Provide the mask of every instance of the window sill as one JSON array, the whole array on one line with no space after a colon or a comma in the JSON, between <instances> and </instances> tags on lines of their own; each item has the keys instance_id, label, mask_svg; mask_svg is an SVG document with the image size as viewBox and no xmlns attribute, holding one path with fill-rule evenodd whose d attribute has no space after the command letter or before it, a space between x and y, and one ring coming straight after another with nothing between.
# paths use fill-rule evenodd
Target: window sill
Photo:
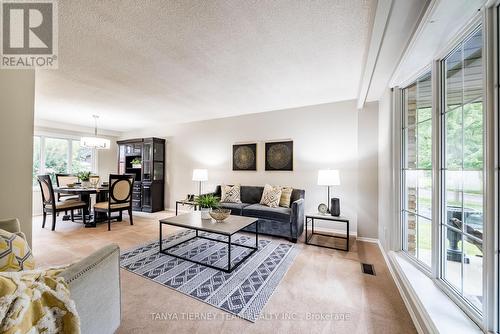
<instances>
[{"instance_id":1,"label":"window sill","mask_svg":"<svg viewBox=\"0 0 500 334\"><path fill-rule=\"evenodd\" d=\"M390 252L388 259L393 270L393 276L408 309L419 332L440 333L468 334L483 333L479 327L441 290L434 281L418 269L408 260L404 254L394 252Z\"/></svg>"}]
</instances>

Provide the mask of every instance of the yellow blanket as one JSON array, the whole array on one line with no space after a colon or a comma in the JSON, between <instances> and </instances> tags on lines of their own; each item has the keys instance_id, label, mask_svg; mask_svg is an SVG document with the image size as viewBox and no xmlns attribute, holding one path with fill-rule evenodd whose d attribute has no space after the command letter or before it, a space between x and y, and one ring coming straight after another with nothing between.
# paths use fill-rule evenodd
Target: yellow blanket
<instances>
[{"instance_id":1,"label":"yellow blanket","mask_svg":"<svg viewBox=\"0 0 500 334\"><path fill-rule=\"evenodd\" d=\"M59 333L80 333L80 323L74 302L70 298L69 289L63 278L57 276L57 275L65 269L37 270L14 272L0 272L0 333L12 334Z\"/></svg>"}]
</instances>

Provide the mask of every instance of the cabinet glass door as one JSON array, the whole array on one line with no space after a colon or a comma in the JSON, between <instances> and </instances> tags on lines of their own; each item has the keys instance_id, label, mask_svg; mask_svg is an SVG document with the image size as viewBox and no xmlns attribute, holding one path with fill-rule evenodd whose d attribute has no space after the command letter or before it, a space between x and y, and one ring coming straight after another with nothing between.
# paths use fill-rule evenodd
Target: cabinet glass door
<instances>
[{"instance_id":1,"label":"cabinet glass door","mask_svg":"<svg viewBox=\"0 0 500 334\"><path fill-rule=\"evenodd\" d=\"M155 143L154 146L154 160L157 161L163 162L164 158L164 144L159 143Z\"/></svg>"},{"instance_id":2,"label":"cabinet glass door","mask_svg":"<svg viewBox=\"0 0 500 334\"><path fill-rule=\"evenodd\" d=\"M152 143L144 143L143 154L143 180L147 181L151 180L152 175L152 163L153 151L153 147Z\"/></svg>"},{"instance_id":3,"label":"cabinet glass door","mask_svg":"<svg viewBox=\"0 0 500 334\"><path fill-rule=\"evenodd\" d=\"M153 147L152 143L144 143L143 160L148 161L148 160L152 160L153 150L152 152Z\"/></svg>"},{"instance_id":4,"label":"cabinet glass door","mask_svg":"<svg viewBox=\"0 0 500 334\"><path fill-rule=\"evenodd\" d=\"M121 162L125 163L125 149L126 149L125 145L120 145L119 148L119 162Z\"/></svg>"},{"instance_id":5,"label":"cabinet glass door","mask_svg":"<svg viewBox=\"0 0 500 334\"><path fill-rule=\"evenodd\" d=\"M119 169L118 173L121 174L125 174L125 162L120 162L119 165Z\"/></svg>"},{"instance_id":6,"label":"cabinet glass door","mask_svg":"<svg viewBox=\"0 0 500 334\"><path fill-rule=\"evenodd\" d=\"M152 203L151 202L151 189L149 184L143 184L142 204L143 207L151 207Z\"/></svg>"},{"instance_id":7,"label":"cabinet glass door","mask_svg":"<svg viewBox=\"0 0 500 334\"><path fill-rule=\"evenodd\" d=\"M154 165L154 174L153 179L156 181L162 181L164 178L164 164L159 162L155 162Z\"/></svg>"}]
</instances>

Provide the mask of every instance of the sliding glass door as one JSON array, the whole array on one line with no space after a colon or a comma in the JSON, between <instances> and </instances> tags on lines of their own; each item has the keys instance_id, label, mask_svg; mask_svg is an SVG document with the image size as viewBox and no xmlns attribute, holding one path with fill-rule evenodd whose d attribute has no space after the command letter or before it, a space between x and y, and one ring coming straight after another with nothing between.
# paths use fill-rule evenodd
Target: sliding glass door
<instances>
[{"instance_id":1,"label":"sliding glass door","mask_svg":"<svg viewBox=\"0 0 500 334\"><path fill-rule=\"evenodd\" d=\"M442 259L441 278L478 311L482 312L483 294L483 248L484 200L484 110L483 105L484 87L483 42L482 29L480 27L466 38L441 62L442 74L443 105L441 114L442 136L442 175L441 231Z\"/></svg>"}]
</instances>

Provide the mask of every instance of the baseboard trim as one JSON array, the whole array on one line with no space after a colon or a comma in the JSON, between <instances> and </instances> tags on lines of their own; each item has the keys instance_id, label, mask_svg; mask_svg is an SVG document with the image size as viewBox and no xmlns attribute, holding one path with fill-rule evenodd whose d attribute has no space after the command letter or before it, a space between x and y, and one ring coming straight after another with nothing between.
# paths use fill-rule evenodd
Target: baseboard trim
<instances>
[{"instance_id":1,"label":"baseboard trim","mask_svg":"<svg viewBox=\"0 0 500 334\"><path fill-rule=\"evenodd\" d=\"M374 238L360 237L356 237L357 241L372 243L380 244L378 239Z\"/></svg>"}]
</instances>

